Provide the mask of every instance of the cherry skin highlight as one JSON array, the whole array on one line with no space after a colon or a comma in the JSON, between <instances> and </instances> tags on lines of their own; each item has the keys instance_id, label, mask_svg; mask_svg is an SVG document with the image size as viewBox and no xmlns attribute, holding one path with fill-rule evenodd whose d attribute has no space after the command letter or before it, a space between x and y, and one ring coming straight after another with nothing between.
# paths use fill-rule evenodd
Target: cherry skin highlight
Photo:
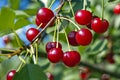
<instances>
[{"instance_id":1,"label":"cherry skin highlight","mask_svg":"<svg viewBox=\"0 0 120 80\"><path fill-rule=\"evenodd\" d=\"M48 23L52 18L53 16L54 18L54 13L52 12L53 11L47 8L40 8L38 11L37 16L38 20L42 23Z\"/></svg>"},{"instance_id":2,"label":"cherry skin highlight","mask_svg":"<svg viewBox=\"0 0 120 80\"><path fill-rule=\"evenodd\" d=\"M120 14L120 3L116 5L113 10L114 14Z\"/></svg>"},{"instance_id":3,"label":"cherry skin highlight","mask_svg":"<svg viewBox=\"0 0 120 80\"><path fill-rule=\"evenodd\" d=\"M109 22L108 21L104 19L105 20L101 20L100 18L96 18L92 20L91 26L92 30L96 31L95 32L100 34L106 32L109 26Z\"/></svg>"},{"instance_id":4,"label":"cherry skin highlight","mask_svg":"<svg viewBox=\"0 0 120 80\"><path fill-rule=\"evenodd\" d=\"M77 43L83 46L85 46L90 44L92 40L92 34L88 29L84 28L82 28L82 29L78 31L76 35L76 39Z\"/></svg>"},{"instance_id":5,"label":"cherry skin highlight","mask_svg":"<svg viewBox=\"0 0 120 80\"><path fill-rule=\"evenodd\" d=\"M86 25L90 23L92 19L92 13L86 10L80 10L76 12L75 16L75 20L78 24L82 25Z\"/></svg>"},{"instance_id":6,"label":"cherry skin highlight","mask_svg":"<svg viewBox=\"0 0 120 80\"><path fill-rule=\"evenodd\" d=\"M63 56L63 52L61 48L52 48L52 50L51 48L47 54L49 61L53 63L57 63L62 60Z\"/></svg>"},{"instance_id":7,"label":"cherry skin highlight","mask_svg":"<svg viewBox=\"0 0 120 80\"><path fill-rule=\"evenodd\" d=\"M16 70L10 70L12 71L8 72L7 76L7 80L13 80L14 75L16 74Z\"/></svg>"},{"instance_id":8,"label":"cherry skin highlight","mask_svg":"<svg viewBox=\"0 0 120 80\"><path fill-rule=\"evenodd\" d=\"M27 39L31 42L38 34L39 32L40 31L34 28L31 28L27 30L26 35Z\"/></svg>"},{"instance_id":9,"label":"cherry skin highlight","mask_svg":"<svg viewBox=\"0 0 120 80\"><path fill-rule=\"evenodd\" d=\"M63 58L63 62L66 66L70 67L74 67L75 66L79 63L81 58L80 54L76 51L67 51L66 53L65 51Z\"/></svg>"}]
</instances>

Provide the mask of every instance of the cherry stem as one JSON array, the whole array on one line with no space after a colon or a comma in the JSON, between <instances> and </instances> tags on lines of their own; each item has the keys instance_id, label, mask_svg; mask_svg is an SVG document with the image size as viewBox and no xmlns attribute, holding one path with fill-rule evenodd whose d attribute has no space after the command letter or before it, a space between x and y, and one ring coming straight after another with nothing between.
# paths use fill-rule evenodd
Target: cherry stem
<instances>
[{"instance_id":1,"label":"cherry stem","mask_svg":"<svg viewBox=\"0 0 120 80\"><path fill-rule=\"evenodd\" d=\"M30 52L32 56L34 64L37 64L36 59L34 52L34 49L32 45L30 45Z\"/></svg>"},{"instance_id":2,"label":"cherry stem","mask_svg":"<svg viewBox=\"0 0 120 80\"><path fill-rule=\"evenodd\" d=\"M103 21L104 15L104 0L102 0L102 9L101 18Z\"/></svg>"},{"instance_id":3,"label":"cherry stem","mask_svg":"<svg viewBox=\"0 0 120 80\"><path fill-rule=\"evenodd\" d=\"M86 10L86 0L84 0L83 5L83 9Z\"/></svg>"},{"instance_id":4,"label":"cherry stem","mask_svg":"<svg viewBox=\"0 0 120 80\"><path fill-rule=\"evenodd\" d=\"M25 64L27 62L20 56L18 56L21 61Z\"/></svg>"},{"instance_id":5,"label":"cherry stem","mask_svg":"<svg viewBox=\"0 0 120 80\"><path fill-rule=\"evenodd\" d=\"M55 40L56 36L56 34L57 24L55 24L54 33L53 38L53 42L57 41Z\"/></svg>"},{"instance_id":6,"label":"cherry stem","mask_svg":"<svg viewBox=\"0 0 120 80\"><path fill-rule=\"evenodd\" d=\"M50 8L51 8L55 1L56 0L52 0L52 2L49 7Z\"/></svg>"},{"instance_id":7,"label":"cherry stem","mask_svg":"<svg viewBox=\"0 0 120 80\"><path fill-rule=\"evenodd\" d=\"M80 30L80 27L76 24L75 23L75 22L67 18L63 17L56 17L58 18L66 20L70 22L79 30Z\"/></svg>"},{"instance_id":8,"label":"cherry stem","mask_svg":"<svg viewBox=\"0 0 120 80\"><path fill-rule=\"evenodd\" d=\"M17 73L22 67L24 63L22 62L21 62L17 70L16 69ZM24 61L27 57L28 53L28 50L25 56L24 57Z\"/></svg>"},{"instance_id":9,"label":"cherry stem","mask_svg":"<svg viewBox=\"0 0 120 80\"><path fill-rule=\"evenodd\" d=\"M58 48L58 44L59 38L59 31L60 21L61 20L57 19L58 24L57 22L58 26L57 27L57 43L56 48Z\"/></svg>"},{"instance_id":10,"label":"cherry stem","mask_svg":"<svg viewBox=\"0 0 120 80\"><path fill-rule=\"evenodd\" d=\"M39 44L35 43L35 47L36 59L36 65L38 62L38 45Z\"/></svg>"},{"instance_id":11,"label":"cherry stem","mask_svg":"<svg viewBox=\"0 0 120 80\"><path fill-rule=\"evenodd\" d=\"M68 46L68 50L71 51L70 45L68 39L67 34L64 27L62 25L65 35Z\"/></svg>"},{"instance_id":12,"label":"cherry stem","mask_svg":"<svg viewBox=\"0 0 120 80\"><path fill-rule=\"evenodd\" d=\"M72 13L73 17L75 15L74 12L73 8L72 7L71 0L68 0Z\"/></svg>"}]
</instances>

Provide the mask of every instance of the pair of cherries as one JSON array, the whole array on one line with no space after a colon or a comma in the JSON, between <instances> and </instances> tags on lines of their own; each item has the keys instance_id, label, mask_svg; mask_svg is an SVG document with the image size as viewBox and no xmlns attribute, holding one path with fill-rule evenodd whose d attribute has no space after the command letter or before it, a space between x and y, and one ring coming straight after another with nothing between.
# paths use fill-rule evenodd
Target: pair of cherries
<instances>
[{"instance_id":1,"label":"pair of cherries","mask_svg":"<svg viewBox=\"0 0 120 80\"><path fill-rule=\"evenodd\" d=\"M49 61L53 63L57 63L61 61L63 61L64 64L69 67L73 67L77 65L80 61L81 55L80 57L80 53L76 51L69 51L63 52L62 49L62 45L58 42L48 42L46 45L46 50Z\"/></svg>"}]
</instances>

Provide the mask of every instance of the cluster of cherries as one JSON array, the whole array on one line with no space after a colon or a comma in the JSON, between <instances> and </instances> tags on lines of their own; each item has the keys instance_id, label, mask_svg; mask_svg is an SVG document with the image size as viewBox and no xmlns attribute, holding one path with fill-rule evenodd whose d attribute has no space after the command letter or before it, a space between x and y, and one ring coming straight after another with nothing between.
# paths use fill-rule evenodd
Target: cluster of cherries
<instances>
[{"instance_id":1,"label":"cluster of cherries","mask_svg":"<svg viewBox=\"0 0 120 80\"><path fill-rule=\"evenodd\" d=\"M73 67L77 65L80 61L80 54L76 51L69 51L63 52L62 49L62 45L58 42L48 42L46 45L46 50L48 58L50 61L50 62L54 63L58 63L59 61L63 61L63 63L69 67ZM44 28L47 23L54 17L54 14L50 9L46 8L40 8L38 11L36 18L36 23L39 27L40 25L40 28ZM37 36L40 31L38 29L34 28L30 28L26 33L26 36L29 41L31 41ZM50 26L53 25L54 21L52 22L51 22Z\"/></svg>"},{"instance_id":2,"label":"cluster of cherries","mask_svg":"<svg viewBox=\"0 0 120 80\"><path fill-rule=\"evenodd\" d=\"M76 46L80 45L85 46L90 44L92 40L92 34L90 30L90 29L94 31L95 32L99 34L106 32L108 28L109 24L109 23L106 19L102 19L96 16L92 16L92 13L87 10L80 10L76 12L75 17L75 21L80 25L86 25L89 29L85 28L83 28L78 31L73 31L69 32L68 37L69 42L72 46ZM62 45L58 42L48 42L46 45L46 50L48 58L52 63L56 63L62 60L65 65L69 67L73 67L77 65L80 61L80 53L76 51L69 51L63 52L62 49ZM40 27L40 28L44 28L47 24L54 16L54 14L50 9L46 8L40 8L37 13L35 21L36 21L36 25ZM38 34L40 31L38 29L34 28L31 28L27 30L26 35L27 39L31 42ZM8 72L7 76L7 80L13 80L14 75L16 74L16 70L10 70L12 71ZM80 76L83 80L84 79L88 77L87 75L89 72L86 68L84 72L81 72ZM114 8L114 13L116 14L120 14L120 4L117 4ZM105 57L108 61L108 62L113 63L114 63L114 62L113 58L112 60L111 59L113 55L111 54L113 53L110 53ZM49 73L47 75L49 79L49 80L53 80L53 75ZM50 23L49 27L50 26L54 25L54 20ZM5 38L5 43L7 43L9 42L6 36ZM108 79L101 79L104 80L110 80ZM110 61L108 60L111 60L112 61Z\"/></svg>"}]
</instances>

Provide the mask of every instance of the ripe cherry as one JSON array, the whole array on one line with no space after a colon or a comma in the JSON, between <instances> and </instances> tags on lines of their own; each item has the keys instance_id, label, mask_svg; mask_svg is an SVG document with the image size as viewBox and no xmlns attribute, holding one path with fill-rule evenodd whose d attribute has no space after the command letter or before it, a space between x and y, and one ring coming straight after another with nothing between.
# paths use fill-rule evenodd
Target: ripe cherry
<instances>
[{"instance_id":1,"label":"ripe cherry","mask_svg":"<svg viewBox=\"0 0 120 80\"><path fill-rule=\"evenodd\" d=\"M41 25L40 28L44 28L46 24L47 23L43 23L39 21L37 17L36 17L35 21L37 26Z\"/></svg>"},{"instance_id":2,"label":"ripe cherry","mask_svg":"<svg viewBox=\"0 0 120 80\"><path fill-rule=\"evenodd\" d=\"M50 49L55 48L57 47L57 42L48 42L46 45L46 51L47 53ZM58 48L61 48L62 50L62 45L58 42Z\"/></svg>"},{"instance_id":3,"label":"ripe cherry","mask_svg":"<svg viewBox=\"0 0 120 80\"><path fill-rule=\"evenodd\" d=\"M108 21L104 19L104 20L99 19L101 18L94 18L92 21L91 26L93 30L97 33L102 33L106 32L109 26L109 22Z\"/></svg>"},{"instance_id":4,"label":"ripe cherry","mask_svg":"<svg viewBox=\"0 0 120 80\"><path fill-rule=\"evenodd\" d=\"M118 4L114 7L114 13L116 14L120 14L120 3Z\"/></svg>"},{"instance_id":5,"label":"ripe cherry","mask_svg":"<svg viewBox=\"0 0 120 80\"><path fill-rule=\"evenodd\" d=\"M91 27L91 23L90 21L90 23L86 25L89 29L93 29ZM92 16L92 20L91 21L94 19L94 18L98 18L98 16Z\"/></svg>"},{"instance_id":6,"label":"ripe cherry","mask_svg":"<svg viewBox=\"0 0 120 80\"><path fill-rule=\"evenodd\" d=\"M80 74L80 78L84 80L85 79L87 79L88 75L86 72L81 72Z\"/></svg>"},{"instance_id":7,"label":"ripe cherry","mask_svg":"<svg viewBox=\"0 0 120 80\"><path fill-rule=\"evenodd\" d=\"M89 68L85 67L82 71L81 73L80 71L80 78L83 80L87 80L90 75L91 72Z\"/></svg>"},{"instance_id":8,"label":"ripe cherry","mask_svg":"<svg viewBox=\"0 0 120 80\"><path fill-rule=\"evenodd\" d=\"M63 62L66 66L70 67L74 67L75 66L79 63L81 58L80 54L76 51L67 51L66 53L65 51L63 58Z\"/></svg>"},{"instance_id":9,"label":"ripe cherry","mask_svg":"<svg viewBox=\"0 0 120 80\"><path fill-rule=\"evenodd\" d=\"M10 37L6 35L4 37L3 35L3 40L5 44L9 43L10 41Z\"/></svg>"},{"instance_id":10,"label":"ripe cherry","mask_svg":"<svg viewBox=\"0 0 120 80\"><path fill-rule=\"evenodd\" d=\"M56 63L62 60L63 56L63 52L61 48L52 48L52 50L51 48L47 54L49 61L53 63Z\"/></svg>"},{"instance_id":11,"label":"ripe cherry","mask_svg":"<svg viewBox=\"0 0 120 80\"><path fill-rule=\"evenodd\" d=\"M78 31L76 35L76 39L77 43L83 46L85 46L91 43L92 39L92 34L88 29L82 28L82 29Z\"/></svg>"},{"instance_id":12,"label":"ripe cherry","mask_svg":"<svg viewBox=\"0 0 120 80\"><path fill-rule=\"evenodd\" d=\"M80 10L76 12L75 16L75 20L78 24L82 25L86 25L90 23L92 19L92 13L86 10Z\"/></svg>"},{"instance_id":13,"label":"ripe cherry","mask_svg":"<svg viewBox=\"0 0 120 80\"><path fill-rule=\"evenodd\" d=\"M76 38L75 37L77 32L76 31L73 31L69 32L68 36L68 40L70 44L70 45L74 46L78 46L79 45L76 41Z\"/></svg>"},{"instance_id":14,"label":"ripe cherry","mask_svg":"<svg viewBox=\"0 0 120 80\"><path fill-rule=\"evenodd\" d=\"M16 70L10 70L12 71L8 72L7 76L7 80L13 80L14 75L16 74Z\"/></svg>"},{"instance_id":15,"label":"ripe cherry","mask_svg":"<svg viewBox=\"0 0 120 80\"><path fill-rule=\"evenodd\" d=\"M54 80L54 76L49 72L46 73L46 74L49 80Z\"/></svg>"},{"instance_id":16,"label":"ripe cherry","mask_svg":"<svg viewBox=\"0 0 120 80\"><path fill-rule=\"evenodd\" d=\"M36 17L35 21L37 26L41 25L40 26L40 28L44 28L47 24L47 23L40 22L38 18ZM55 22L55 20L54 20L50 23L49 27L53 26Z\"/></svg>"},{"instance_id":17,"label":"ripe cherry","mask_svg":"<svg viewBox=\"0 0 120 80\"><path fill-rule=\"evenodd\" d=\"M31 42L38 34L39 32L40 31L34 28L31 28L27 30L26 35L27 39Z\"/></svg>"},{"instance_id":18,"label":"ripe cherry","mask_svg":"<svg viewBox=\"0 0 120 80\"><path fill-rule=\"evenodd\" d=\"M47 8L40 8L38 11L37 16L38 20L42 23L48 23L52 18L53 16L54 18L54 13L52 12L53 11Z\"/></svg>"}]
</instances>

